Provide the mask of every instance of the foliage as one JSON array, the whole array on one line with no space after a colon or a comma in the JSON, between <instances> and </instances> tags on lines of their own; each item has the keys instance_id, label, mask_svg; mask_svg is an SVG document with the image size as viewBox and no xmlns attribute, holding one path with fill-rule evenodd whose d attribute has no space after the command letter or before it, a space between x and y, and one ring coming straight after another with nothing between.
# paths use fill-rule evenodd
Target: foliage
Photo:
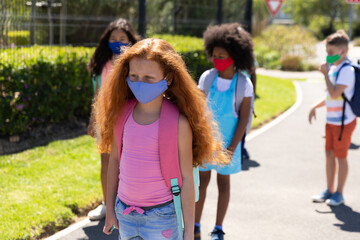
<instances>
[{"instance_id":1,"label":"foliage","mask_svg":"<svg viewBox=\"0 0 360 240\"><path fill-rule=\"evenodd\" d=\"M83 48L63 47L40 47L36 46L31 48L9 49L0 53L0 136L4 136L21 133L31 129L33 127L47 123L58 123L72 121L87 118L89 114L92 94L89 78L89 74L86 69L86 65L93 49Z\"/></svg>"},{"instance_id":2,"label":"foliage","mask_svg":"<svg viewBox=\"0 0 360 240\"><path fill-rule=\"evenodd\" d=\"M203 50L203 40L200 38L195 37L178 35L162 34L154 34L150 36L153 38L157 38L162 39L166 41L171 44L174 49L178 52L183 52L196 51Z\"/></svg>"},{"instance_id":3,"label":"foliage","mask_svg":"<svg viewBox=\"0 0 360 240\"><path fill-rule=\"evenodd\" d=\"M253 0L253 36L259 36L263 30L267 27L269 20L269 16L270 16L269 12L267 8L266 2L263 0Z\"/></svg>"},{"instance_id":4,"label":"foliage","mask_svg":"<svg viewBox=\"0 0 360 240\"><path fill-rule=\"evenodd\" d=\"M8 49L0 53L0 136L6 136L23 133L39 125L67 122L88 119L92 95L92 88L90 80L90 76L86 69L86 65L92 54L95 48L73 47L44 47L37 46L29 48ZM164 35L154 35L154 37L162 38L168 41L182 56L193 78L197 80L205 70L212 67L212 64L208 62L204 52L202 50L202 39L191 37Z\"/></svg>"},{"instance_id":5,"label":"foliage","mask_svg":"<svg viewBox=\"0 0 360 240\"><path fill-rule=\"evenodd\" d=\"M285 8L285 11L293 16L295 23L300 24L307 26L310 26L310 28L318 39L323 39L330 34L334 32L339 28L338 24L344 25L340 28L348 29L347 16L348 18L350 4L347 4L346 1L340 0L306 0L308 1L300 0L293 0L288 2ZM360 9L358 7L357 14L360 14Z\"/></svg>"},{"instance_id":6,"label":"foliage","mask_svg":"<svg viewBox=\"0 0 360 240\"><path fill-rule=\"evenodd\" d=\"M291 71L295 71L304 69L303 68L303 63L302 65L303 60L302 57L298 56L286 55L281 58L280 62L282 70Z\"/></svg>"},{"instance_id":7,"label":"foliage","mask_svg":"<svg viewBox=\"0 0 360 240\"><path fill-rule=\"evenodd\" d=\"M296 57L305 61L313 56L315 52L315 48L316 40L311 33L304 28L300 26L291 26L291 27L276 25L272 25L265 30L260 36L254 39L255 47L255 54L258 62L260 66L268 68L283 68L281 59L286 57L287 58L291 57L292 58ZM300 66L303 64L299 64L300 68L295 70L302 70Z\"/></svg>"},{"instance_id":8,"label":"foliage","mask_svg":"<svg viewBox=\"0 0 360 240\"><path fill-rule=\"evenodd\" d=\"M8 32L8 39L9 43L14 43L16 45L22 45L20 46L29 45L30 43L30 32L28 31L12 31Z\"/></svg>"},{"instance_id":9,"label":"foliage","mask_svg":"<svg viewBox=\"0 0 360 240\"><path fill-rule=\"evenodd\" d=\"M360 46L360 37L356 37L358 38L354 38L353 41L353 45L356 46Z\"/></svg>"}]
</instances>

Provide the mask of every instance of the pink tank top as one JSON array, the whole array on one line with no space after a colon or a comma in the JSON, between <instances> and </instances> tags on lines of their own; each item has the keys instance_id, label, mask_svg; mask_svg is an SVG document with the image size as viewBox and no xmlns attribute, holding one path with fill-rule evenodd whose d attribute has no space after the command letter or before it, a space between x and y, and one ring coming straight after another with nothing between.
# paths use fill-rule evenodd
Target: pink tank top
<instances>
[{"instance_id":1,"label":"pink tank top","mask_svg":"<svg viewBox=\"0 0 360 240\"><path fill-rule=\"evenodd\" d=\"M101 75L101 81L102 83L100 84L104 85L106 83L108 75L109 75L113 68L113 65L111 60L107 61L102 70Z\"/></svg>"},{"instance_id":2,"label":"pink tank top","mask_svg":"<svg viewBox=\"0 0 360 240\"><path fill-rule=\"evenodd\" d=\"M120 200L129 205L133 206L144 207L158 205L172 200L172 195L162 175L160 167L159 140L159 119L153 123L146 125L141 125L135 122L133 117L133 113L131 113L124 126L123 141L123 149L121 155L118 194Z\"/></svg>"}]
</instances>

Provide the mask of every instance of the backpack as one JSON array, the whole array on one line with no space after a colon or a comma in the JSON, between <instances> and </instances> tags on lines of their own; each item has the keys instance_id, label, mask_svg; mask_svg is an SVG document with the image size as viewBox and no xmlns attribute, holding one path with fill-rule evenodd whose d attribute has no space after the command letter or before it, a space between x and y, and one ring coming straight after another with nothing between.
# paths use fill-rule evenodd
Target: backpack
<instances>
[{"instance_id":1,"label":"backpack","mask_svg":"<svg viewBox=\"0 0 360 240\"><path fill-rule=\"evenodd\" d=\"M341 70L344 66L351 66L354 68L355 72L355 80L354 93L351 99L347 99L347 98L343 92L342 95L343 100L344 98L343 105L342 113L341 128L340 135L338 139L341 141L342 131L343 133L345 114L345 110L346 102L348 102L350 106L353 113L358 117L360 116L360 67L357 65L352 64L348 63L344 63L340 68L336 77L335 82L336 82L338 77Z\"/></svg>"},{"instance_id":2,"label":"backpack","mask_svg":"<svg viewBox=\"0 0 360 240\"><path fill-rule=\"evenodd\" d=\"M92 81L92 82L94 93L96 93L96 89L100 89L101 85L101 75L102 74L98 75L93 74L91 79Z\"/></svg>"},{"instance_id":3,"label":"backpack","mask_svg":"<svg viewBox=\"0 0 360 240\"><path fill-rule=\"evenodd\" d=\"M161 172L165 180L167 187L172 191L173 198L177 219L181 233L183 230L183 224L181 202L181 192L182 180L179 163L178 152L178 128L179 110L175 104L164 98L161 108L159 126L159 142L160 160ZM115 130L116 134L117 143L119 151L119 162L121 158L123 133L125 124L129 116L135 107L137 100L133 99L127 103L123 113L118 119ZM195 190L195 201L197 202L199 198L199 186L200 182L199 177L199 167L193 167L193 171Z\"/></svg>"}]
</instances>

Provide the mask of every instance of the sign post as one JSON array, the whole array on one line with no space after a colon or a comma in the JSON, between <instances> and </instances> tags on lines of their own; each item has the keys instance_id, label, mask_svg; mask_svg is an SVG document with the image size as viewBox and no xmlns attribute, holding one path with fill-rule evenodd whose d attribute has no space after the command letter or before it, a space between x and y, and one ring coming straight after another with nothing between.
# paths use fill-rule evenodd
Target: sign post
<instances>
[{"instance_id":1,"label":"sign post","mask_svg":"<svg viewBox=\"0 0 360 240\"><path fill-rule=\"evenodd\" d=\"M283 2L283 0L265 0L268 8L270 12L273 17L278 13L279 9L280 9Z\"/></svg>"},{"instance_id":2,"label":"sign post","mask_svg":"<svg viewBox=\"0 0 360 240\"><path fill-rule=\"evenodd\" d=\"M350 41L352 37L352 27L354 11L354 4L360 4L360 0L346 0L347 3L352 5L350 5L349 18L349 25L348 34Z\"/></svg>"}]
</instances>

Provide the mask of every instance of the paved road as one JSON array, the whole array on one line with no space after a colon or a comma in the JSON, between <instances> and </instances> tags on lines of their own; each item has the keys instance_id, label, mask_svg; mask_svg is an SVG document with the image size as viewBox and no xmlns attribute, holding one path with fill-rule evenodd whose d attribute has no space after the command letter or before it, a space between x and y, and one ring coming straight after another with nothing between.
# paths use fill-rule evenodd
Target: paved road
<instances>
[{"instance_id":1,"label":"paved road","mask_svg":"<svg viewBox=\"0 0 360 240\"><path fill-rule=\"evenodd\" d=\"M303 94L303 101L301 105L294 113L277 125L260 135L247 142L247 147L251 155L251 160L245 163L244 171L232 177L232 194L227 216L224 225L227 240L250 239L248 240L269 239L273 240L292 239L298 240L307 239L360 239L360 150L360 131L359 126L355 131L349 157L350 172L344 193L346 204L336 208L331 208L324 204L316 204L311 202L311 196L320 192L325 188L324 156L324 129L325 113L324 109L318 112L318 119L312 126L307 123L307 114L310 105L324 94L325 86L322 80L311 80L300 83ZM202 239L210 239L208 234L214 226L217 194L215 179L213 178L209 187L202 223ZM74 240L87 239L94 240L117 239L115 235L108 237L101 232L103 221L89 224L60 239L65 240Z\"/></svg>"}]
</instances>

